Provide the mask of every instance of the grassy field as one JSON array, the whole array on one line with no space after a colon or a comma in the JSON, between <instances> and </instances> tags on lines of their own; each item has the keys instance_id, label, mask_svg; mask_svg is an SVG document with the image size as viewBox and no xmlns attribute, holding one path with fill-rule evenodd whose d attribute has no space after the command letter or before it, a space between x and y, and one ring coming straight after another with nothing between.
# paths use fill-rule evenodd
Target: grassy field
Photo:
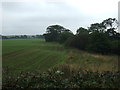
<instances>
[{"instance_id":1,"label":"grassy field","mask_svg":"<svg viewBox=\"0 0 120 90\"><path fill-rule=\"evenodd\" d=\"M86 70L97 71L105 71L109 70L110 71L116 71L117 69L118 56L116 55L105 55L93 54L82 51L75 49L65 48L64 46L57 43L47 43L43 40L45 39L7 39L2 41L2 54L3 70L7 68L9 68L10 72L11 72L14 74L20 73L22 71L26 72L27 71L33 71L37 70L41 72L42 72L54 67L61 67L57 69L65 69L63 68L68 67L72 70L82 69Z\"/></svg>"}]
</instances>

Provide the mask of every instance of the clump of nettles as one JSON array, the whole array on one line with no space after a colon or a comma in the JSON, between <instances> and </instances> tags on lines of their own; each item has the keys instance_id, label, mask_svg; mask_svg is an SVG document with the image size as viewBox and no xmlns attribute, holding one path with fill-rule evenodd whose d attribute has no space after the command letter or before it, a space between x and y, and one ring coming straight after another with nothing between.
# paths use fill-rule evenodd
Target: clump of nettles
<instances>
[{"instance_id":1,"label":"clump of nettles","mask_svg":"<svg viewBox=\"0 0 120 90\"><path fill-rule=\"evenodd\" d=\"M2 86L4 90L4 88L14 89L13 88L17 89L17 88L19 89L24 88L22 89L39 88L119 88L120 84L120 71L116 72L113 73L113 72L108 71L100 73L98 72L82 71L80 71L76 73L74 73L71 75L68 74L68 77L66 77L65 72L59 70L55 71L49 70L49 71L41 73L38 72L34 73L32 72L22 73L17 77L8 76L10 77L3 77L4 79Z\"/></svg>"}]
</instances>

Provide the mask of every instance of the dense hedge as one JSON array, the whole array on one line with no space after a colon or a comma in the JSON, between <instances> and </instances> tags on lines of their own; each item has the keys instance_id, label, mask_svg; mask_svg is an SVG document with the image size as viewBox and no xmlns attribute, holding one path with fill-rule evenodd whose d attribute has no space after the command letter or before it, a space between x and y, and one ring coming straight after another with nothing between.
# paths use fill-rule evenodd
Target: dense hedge
<instances>
[{"instance_id":1,"label":"dense hedge","mask_svg":"<svg viewBox=\"0 0 120 90\"><path fill-rule=\"evenodd\" d=\"M109 71L101 72L103 73L95 72L86 71L82 71L75 73L73 73L70 77L69 75L66 77L64 72L60 71L46 71L48 72L40 73L36 72L36 73L29 72L25 73L22 73L17 77L16 78L11 76L7 77L4 77L2 88L3 86L3 89L20 89L24 88L22 89L39 88L119 88L120 86L120 72L114 72L114 73Z\"/></svg>"},{"instance_id":2,"label":"dense hedge","mask_svg":"<svg viewBox=\"0 0 120 90\"><path fill-rule=\"evenodd\" d=\"M46 32L44 35L46 42L55 42L64 43L65 46L70 47L78 48L78 49L87 51L96 53L105 54L116 54L120 55L120 51L119 53L120 47L120 32L116 31L118 28L118 24L116 19L114 18L109 18L105 20L104 20L100 23L95 23L90 25L90 27L86 28L88 29L81 27L78 29L77 28L76 34L73 34L72 31L71 31L67 29L62 26L58 25L52 25L47 27Z\"/></svg>"}]
</instances>

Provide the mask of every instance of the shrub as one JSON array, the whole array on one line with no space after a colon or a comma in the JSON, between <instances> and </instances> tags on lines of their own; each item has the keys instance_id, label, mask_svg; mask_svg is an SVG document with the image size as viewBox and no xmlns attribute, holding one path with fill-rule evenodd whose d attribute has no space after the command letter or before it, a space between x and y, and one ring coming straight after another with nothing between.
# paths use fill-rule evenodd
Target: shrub
<instances>
[{"instance_id":1,"label":"shrub","mask_svg":"<svg viewBox=\"0 0 120 90\"><path fill-rule=\"evenodd\" d=\"M78 71L77 73L73 73L70 77L68 73L68 77L64 77L65 72L59 70L55 71L57 70L48 70L48 71L41 73L38 72L34 73L33 72L21 73L18 77L14 77L10 76L9 77L5 77L4 81L2 85L3 89L22 89L39 88L119 88L120 84L119 81L120 83L120 72L113 72L115 73L108 71L100 73L98 72L82 71Z\"/></svg>"}]
</instances>

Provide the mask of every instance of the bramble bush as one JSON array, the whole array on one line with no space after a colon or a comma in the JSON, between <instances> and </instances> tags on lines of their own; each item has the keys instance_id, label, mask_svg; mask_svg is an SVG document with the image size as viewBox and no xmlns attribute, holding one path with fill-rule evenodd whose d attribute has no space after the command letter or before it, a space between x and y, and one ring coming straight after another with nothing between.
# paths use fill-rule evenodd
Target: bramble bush
<instances>
[{"instance_id":1,"label":"bramble bush","mask_svg":"<svg viewBox=\"0 0 120 90\"><path fill-rule=\"evenodd\" d=\"M84 71L80 71L76 73L72 72L74 73L71 75L68 74L68 77L64 77L65 72L57 70L58 71L53 70L49 70L47 71L42 73L38 72L33 72L21 73L19 76L15 77L11 76L13 75L6 77L3 76L4 80L2 86L3 89L22 89L39 88L119 88L120 84L119 81L120 83L120 73L119 71L115 72L105 71L101 73L99 72Z\"/></svg>"}]
</instances>

